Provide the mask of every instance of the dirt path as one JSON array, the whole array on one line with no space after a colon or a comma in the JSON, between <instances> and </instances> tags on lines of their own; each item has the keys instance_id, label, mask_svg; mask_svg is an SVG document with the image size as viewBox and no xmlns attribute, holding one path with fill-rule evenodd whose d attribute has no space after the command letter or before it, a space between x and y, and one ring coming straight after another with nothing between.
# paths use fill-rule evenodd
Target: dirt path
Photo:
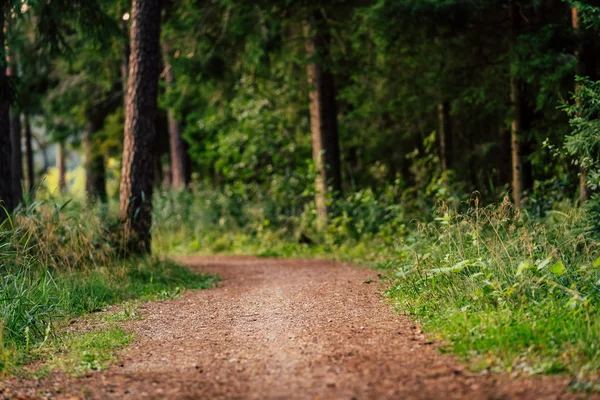
<instances>
[{"instance_id":1,"label":"dirt path","mask_svg":"<svg viewBox=\"0 0 600 400\"><path fill-rule=\"evenodd\" d=\"M130 399L160 398L171 399L288 399L531 399L586 398L583 394L569 393L566 378L509 379L503 376L487 376L472 374L452 358L438 353L407 318L394 315L389 305L379 296L379 284L364 284L367 279L377 279L376 272L326 261L273 260L242 257L189 257L181 261L200 271L218 273L225 279L219 287L211 290L190 292L178 300L144 304L143 309L144 319L127 323L137 334L136 342L121 354L119 365L81 378L69 378L59 375L49 377L37 382L20 381L19 395L32 397L48 392L53 398Z\"/></svg>"}]
</instances>

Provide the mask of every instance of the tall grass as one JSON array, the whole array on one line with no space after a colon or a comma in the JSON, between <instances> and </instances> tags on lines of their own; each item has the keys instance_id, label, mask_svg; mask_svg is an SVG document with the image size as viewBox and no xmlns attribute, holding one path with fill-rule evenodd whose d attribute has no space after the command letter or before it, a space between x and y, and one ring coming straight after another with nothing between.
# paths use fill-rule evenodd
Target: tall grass
<instances>
[{"instance_id":1,"label":"tall grass","mask_svg":"<svg viewBox=\"0 0 600 400\"><path fill-rule=\"evenodd\" d=\"M167 297L179 293L185 288L205 288L211 286L214 277L194 274L176 264L154 258L121 260L108 210L104 208L88 208L80 204L57 204L54 200L30 204L0 226L0 372L14 372L17 367L28 359L31 350L43 345L55 334L62 321L87 313L99 310L110 304L129 299Z\"/></svg>"},{"instance_id":2,"label":"tall grass","mask_svg":"<svg viewBox=\"0 0 600 400\"><path fill-rule=\"evenodd\" d=\"M600 297L600 274L599 243L586 234L588 222L584 213L578 210L551 212L543 221L516 214L509 202L499 206L482 209L475 208L464 214L454 214L446 209L435 222L423 225L410 239L403 240L396 251L403 256L393 264L395 279L388 293L400 308L422 320L426 329L450 341L452 350L461 355L476 360L480 367L501 367L508 370L523 370L529 372L566 372L587 377L595 376L600 369L600 315L598 308Z\"/></svg>"}]
</instances>

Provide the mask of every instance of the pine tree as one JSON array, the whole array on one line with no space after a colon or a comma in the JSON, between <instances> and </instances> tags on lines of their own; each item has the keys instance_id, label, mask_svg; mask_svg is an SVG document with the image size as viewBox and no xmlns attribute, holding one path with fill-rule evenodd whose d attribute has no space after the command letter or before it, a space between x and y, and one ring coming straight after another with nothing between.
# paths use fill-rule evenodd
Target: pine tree
<instances>
[{"instance_id":1,"label":"pine tree","mask_svg":"<svg viewBox=\"0 0 600 400\"><path fill-rule=\"evenodd\" d=\"M151 247L152 202L154 176L154 164L153 155L156 137L155 121L156 117L160 55L161 0L134 0L132 4L131 22L129 71L127 80L126 113L120 193L120 213L125 229L126 246L128 250L143 253L150 253Z\"/></svg>"}]
</instances>

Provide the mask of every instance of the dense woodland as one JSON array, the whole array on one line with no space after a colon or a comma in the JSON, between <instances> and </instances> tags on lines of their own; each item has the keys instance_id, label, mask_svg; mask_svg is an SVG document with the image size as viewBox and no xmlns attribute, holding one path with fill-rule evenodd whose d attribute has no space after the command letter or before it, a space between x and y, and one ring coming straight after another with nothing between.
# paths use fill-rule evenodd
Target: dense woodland
<instances>
[{"instance_id":1,"label":"dense woodland","mask_svg":"<svg viewBox=\"0 0 600 400\"><path fill-rule=\"evenodd\" d=\"M35 164L33 142L57 144L56 164L61 190L66 190L64 152L78 152L84 154L87 198L100 202L119 196L118 190L107 191L107 180L120 179L121 217L139 211L140 233L149 229L150 213L141 198L151 202L153 187L215 187L253 185L260 193L284 193L288 199L299 198L307 191L315 192L317 220L324 225L333 199L367 188L380 192L393 185L401 202L416 212L425 213L439 197L462 199L476 190L486 204L509 194L515 205L541 214L556 202L584 203L597 187L593 83L597 74L597 8L585 2L543 1L336 1L326 5L302 1L232 3L227 1L142 2L132 10L127 1L66 3L25 1L5 2L5 61L2 142L2 198L9 213L20 204L24 193L34 193L49 165ZM121 162L121 170L107 171L109 158ZM35 123L41 128L41 137L32 137Z\"/></svg>"},{"instance_id":2,"label":"dense woodland","mask_svg":"<svg viewBox=\"0 0 600 400\"><path fill-rule=\"evenodd\" d=\"M276 255L327 255L373 264L390 271L393 282L389 295L443 336L461 343L464 354L492 352L504 367L532 358L544 361L549 372L597 371L600 364L592 343L597 341L599 287L598 235L600 231L600 2L591 1L537 0L338 0L332 1L130 0L0 0L3 31L0 37L4 67L0 69L0 186L3 264L16 265L26 259L51 271L114 263L131 254L234 251ZM510 323L548 327L548 332L509 341L501 339L479 349L473 329L484 330ZM7 310L2 318L16 344L29 322L13 322ZM462 326L450 316L468 306L480 317ZM571 321L573 329L551 324L547 321ZM586 312L588 322L587 329L576 329ZM444 276L431 286L426 274ZM501 307L515 314L493 314Z\"/></svg>"}]
</instances>

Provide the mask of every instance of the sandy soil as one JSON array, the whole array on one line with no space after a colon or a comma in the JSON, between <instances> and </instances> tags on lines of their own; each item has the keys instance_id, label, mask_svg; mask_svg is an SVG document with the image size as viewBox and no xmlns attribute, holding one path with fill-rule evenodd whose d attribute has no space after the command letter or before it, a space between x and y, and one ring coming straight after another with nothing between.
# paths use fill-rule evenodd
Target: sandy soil
<instances>
[{"instance_id":1,"label":"sandy soil","mask_svg":"<svg viewBox=\"0 0 600 400\"><path fill-rule=\"evenodd\" d=\"M16 380L0 383L0 398L123 399L464 399L557 399L588 398L586 394L569 392L567 377L544 377L512 379L503 375L483 375L471 373L452 357L440 354L408 318L394 314L391 307L381 296L376 272L328 261L261 259L246 257L188 257L181 260L195 270L220 274L223 280L217 289L189 292L178 300L143 304L143 319L127 322L127 327L136 332L136 342L120 354L120 361L108 369L77 378L56 374L38 381Z\"/></svg>"}]
</instances>

